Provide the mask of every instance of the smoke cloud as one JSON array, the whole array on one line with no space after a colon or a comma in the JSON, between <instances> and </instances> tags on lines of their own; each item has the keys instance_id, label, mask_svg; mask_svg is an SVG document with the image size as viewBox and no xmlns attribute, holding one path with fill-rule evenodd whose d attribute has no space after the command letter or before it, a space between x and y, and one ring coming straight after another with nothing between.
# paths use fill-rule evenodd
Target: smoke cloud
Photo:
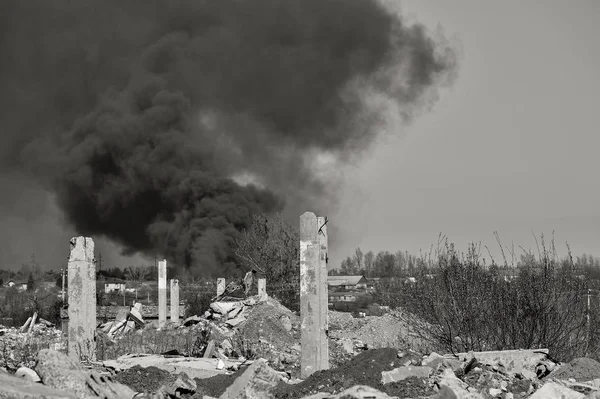
<instances>
[{"instance_id":1,"label":"smoke cloud","mask_svg":"<svg viewBox=\"0 0 600 399\"><path fill-rule=\"evenodd\" d=\"M390 103L408 120L456 68L453 52L442 42L432 39L421 25L406 25L396 13L374 0L129 0L29 1L6 0L0 11L0 130L4 139L0 157L5 173L26 173L53 194L68 224L81 234L106 237L122 246L127 253L162 254L177 265L218 275L235 264L232 248L240 231L248 226L254 213L285 211L301 212L335 198L337 179L316 169L320 158L343 163L358 156L377 138L383 110L373 104Z\"/></svg>"}]
</instances>

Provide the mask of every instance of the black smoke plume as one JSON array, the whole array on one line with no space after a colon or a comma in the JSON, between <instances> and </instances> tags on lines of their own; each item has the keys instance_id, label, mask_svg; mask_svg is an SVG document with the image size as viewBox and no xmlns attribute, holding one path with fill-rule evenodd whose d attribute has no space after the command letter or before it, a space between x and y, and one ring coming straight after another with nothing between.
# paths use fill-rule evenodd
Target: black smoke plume
<instances>
[{"instance_id":1,"label":"black smoke plume","mask_svg":"<svg viewBox=\"0 0 600 399\"><path fill-rule=\"evenodd\" d=\"M207 273L219 273L234 263L232 248L239 231L247 227L254 213L287 210L304 211L334 193L327 178L315 172L313 165L319 154L344 161L368 147L377 135L382 111L370 105L369 98L379 98L395 105L406 117L431 94L444 76L454 69L454 58L445 46L433 40L420 25L406 25L398 15L374 0L24 0L3 0L0 11L0 128L4 139L0 157L5 171L27 172L53 193L66 219L80 234L105 236L122 245L126 252L151 255L158 251L177 265L198 268Z\"/></svg>"}]
</instances>

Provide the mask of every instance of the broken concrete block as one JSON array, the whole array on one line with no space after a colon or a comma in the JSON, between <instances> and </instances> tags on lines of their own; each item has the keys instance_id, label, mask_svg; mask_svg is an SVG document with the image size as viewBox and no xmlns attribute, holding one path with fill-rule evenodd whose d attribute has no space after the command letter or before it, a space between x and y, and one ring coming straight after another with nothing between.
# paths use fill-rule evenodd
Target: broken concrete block
<instances>
[{"instance_id":1,"label":"broken concrete block","mask_svg":"<svg viewBox=\"0 0 600 399\"><path fill-rule=\"evenodd\" d=\"M557 383L553 382L547 382L543 387L539 389L528 398L531 399L583 399L585 395L575 391Z\"/></svg>"},{"instance_id":2,"label":"broken concrete block","mask_svg":"<svg viewBox=\"0 0 600 399\"><path fill-rule=\"evenodd\" d=\"M455 375L453 371L446 368L438 378L437 384L440 388L440 393L437 399L449 399L453 398L468 399L483 399L482 395L476 392L469 392L467 389L467 384L462 381Z\"/></svg>"},{"instance_id":3,"label":"broken concrete block","mask_svg":"<svg viewBox=\"0 0 600 399\"><path fill-rule=\"evenodd\" d=\"M328 394L330 393L320 393L303 398L304 399L394 399L397 397L390 397L385 393L371 387L362 385L357 385L343 391L336 395Z\"/></svg>"},{"instance_id":4,"label":"broken concrete block","mask_svg":"<svg viewBox=\"0 0 600 399\"><path fill-rule=\"evenodd\" d=\"M241 314L236 317L232 319L226 321L226 324L232 327L234 327L240 324L245 321L246 321L246 317L242 314Z\"/></svg>"},{"instance_id":5,"label":"broken concrete block","mask_svg":"<svg viewBox=\"0 0 600 399\"><path fill-rule=\"evenodd\" d=\"M279 373L269 367L265 359L258 359L251 365L247 369L242 375L235 380L220 397L220 399L269 399L273 398L272 391L281 380Z\"/></svg>"},{"instance_id":6,"label":"broken concrete block","mask_svg":"<svg viewBox=\"0 0 600 399\"><path fill-rule=\"evenodd\" d=\"M43 384L59 390L67 391L80 398L95 397L101 397L105 399L109 399L132 398L135 393L131 389L124 385L113 381L110 377L100 375L93 371L86 371L82 369L78 362L60 352L47 349L39 351L36 370L41 379Z\"/></svg>"},{"instance_id":7,"label":"broken concrete block","mask_svg":"<svg viewBox=\"0 0 600 399\"><path fill-rule=\"evenodd\" d=\"M382 371L382 383L385 384L404 380L408 378L417 377L427 379L433 370L429 367L423 366L402 366L394 369L390 371Z\"/></svg>"},{"instance_id":8,"label":"broken concrete block","mask_svg":"<svg viewBox=\"0 0 600 399\"><path fill-rule=\"evenodd\" d=\"M27 367L21 366L23 367L19 367L15 373L15 377L21 378L36 383L41 381L41 380L37 373L33 370Z\"/></svg>"},{"instance_id":9,"label":"broken concrete block","mask_svg":"<svg viewBox=\"0 0 600 399\"><path fill-rule=\"evenodd\" d=\"M229 311L231 311L237 303L238 302L214 302L210 304L210 308L215 312L222 315L227 315Z\"/></svg>"},{"instance_id":10,"label":"broken concrete block","mask_svg":"<svg viewBox=\"0 0 600 399\"><path fill-rule=\"evenodd\" d=\"M490 365L497 364L503 364L507 372L519 373L525 370L535 371L538 364L547 358L548 350L546 349L537 349L535 350L515 350L493 351L480 352L460 353L458 355L461 359L464 357L474 356L479 362Z\"/></svg>"},{"instance_id":11,"label":"broken concrete block","mask_svg":"<svg viewBox=\"0 0 600 399\"><path fill-rule=\"evenodd\" d=\"M434 369L445 360L444 356L437 354L439 353L432 352L431 354L424 358L421 362L422 366L428 366Z\"/></svg>"},{"instance_id":12,"label":"broken concrete block","mask_svg":"<svg viewBox=\"0 0 600 399\"><path fill-rule=\"evenodd\" d=\"M203 358L212 358L215 348L215 342L214 340L210 340L208 343L203 355Z\"/></svg>"},{"instance_id":13,"label":"broken concrete block","mask_svg":"<svg viewBox=\"0 0 600 399\"><path fill-rule=\"evenodd\" d=\"M37 383L29 382L15 376L3 373L0 373L0 398L3 399L76 399L77 396L69 392L62 391Z\"/></svg>"}]
</instances>

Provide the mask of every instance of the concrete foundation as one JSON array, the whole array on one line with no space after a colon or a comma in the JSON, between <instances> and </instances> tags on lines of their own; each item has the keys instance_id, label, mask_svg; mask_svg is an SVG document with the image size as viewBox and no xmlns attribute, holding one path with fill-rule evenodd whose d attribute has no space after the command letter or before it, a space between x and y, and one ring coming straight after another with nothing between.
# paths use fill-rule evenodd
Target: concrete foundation
<instances>
[{"instance_id":1,"label":"concrete foundation","mask_svg":"<svg viewBox=\"0 0 600 399\"><path fill-rule=\"evenodd\" d=\"M159 328L165 326L167 317L167 260L163 260L158 262L158 314Z\"/></svg>"},{"instance_id":2,"label":"concrete foundation","mask_svg":"<svg viewBox=\"0 0 600 399\"><path fill-rule=\"evenodd\" d=\"M68 314L69 318L68 335L68 355L76 361L85 360L95 361L96 357L95 333L96 325L96 275L94 255L94 241L88 237L75 237L70 240L70 254L68 264Z\"/></svg>"},{"instance_id":3,"label":"concrete foundation","mask_svg":"<svg viewBox=\"0 0 600 399\"><path fill-rule=\"evenodd\" d=\"M177 279L171 279L170 282L170 321L178 323L179 321L179 317L180 313L179 306L179 284Z\"/></svg>"}]
</instances>

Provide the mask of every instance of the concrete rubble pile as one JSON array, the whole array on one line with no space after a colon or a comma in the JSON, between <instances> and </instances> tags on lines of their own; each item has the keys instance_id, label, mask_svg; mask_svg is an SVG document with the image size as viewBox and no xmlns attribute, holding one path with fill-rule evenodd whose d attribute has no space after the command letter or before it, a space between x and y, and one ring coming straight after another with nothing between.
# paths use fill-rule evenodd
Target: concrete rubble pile
<instances>
[{"instance_id":1,"label":"concrete rubble pile","mask_svg":"<svg viewBox=\"0 0 600 399\"><path fill-rule=\"evenodd\" d=\"M234 359L242 359L250 355L265 357L271 366L279 370L289 370L298 366L300 354L300 332L299 317L276 300L266 295L262 296L256 295L242 300L220 301L211 303L209 308L203 315L189 317L183 321L182 326L203 331L205 335L204 344L201 350L205 358L215 357L223 360Z\"/></svg>"},{"instance_id":2,"label":"concrete rubble pile","mask_svg":"<svg viewBox=\"0 0 600 399\"><path fill-rule=\"evenodd\" d=\"M35 313L21 328L9 327L11 328L0 326L0 364L10 369L15 370L22 363L27 360L22 357L29 351L28 347L42 347L51 348L57 350L64 350L66 346L62 338L62 331L56 328L54 324L38 317Z\"/></svg>"},{"instance_id":3,"label":"concrete rubble pile","mask_svg":"<svg viewBox=\"0 0 600 399\"><path fill-rule=\"evenodd\" d=\"M142 310L142 303L136 303L128 310L120 310L115 319L115 320L102 324L99 328L102 332L106 334L109 338L114 339L122 336L136 329L143 328L145 325L143 318L141 314Z\"/></svg>"},{"instance_id":4,"label":"concrete rubble pile","mask_svg":"<svg viewBox=\"0 0 600 399\"><path fill-rule=\"evenodd\" d=\"M39 351L34 369L22 367L13 375L0 371L0 398L12 398L16 399L33 398L46 398L50 399L67 398L103 398L108 399L133 398L136 393L126 386L113 381L110 375L86 369L63 353L49 349Z\"/></svg>"}]
</instances>

